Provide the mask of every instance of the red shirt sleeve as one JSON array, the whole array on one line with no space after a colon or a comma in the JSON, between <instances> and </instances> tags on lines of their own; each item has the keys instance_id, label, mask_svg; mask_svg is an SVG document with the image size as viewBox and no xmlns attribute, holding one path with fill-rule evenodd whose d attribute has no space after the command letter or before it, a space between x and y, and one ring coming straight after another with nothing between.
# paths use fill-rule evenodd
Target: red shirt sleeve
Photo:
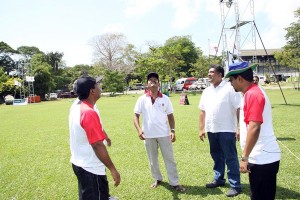
<instances>
[{"instance_id":1,"label":"red shirt sleeve","mask_svg":"<svg viewBox=\"0 0 300 200\"><path fill-rule=\"evenodd\" d=\"M263 112L265 104L265 98L263 94L259 88L258 87L252 88L253 89L245 93L244 100L244 109L243 107L245 117L243 121L247 124L249 124L250 121L254 121L258 122L263 123Z\"/></svg>"},{"instance_id":2,"label":"red shirt sleeve","mask_svg":"<svg viewBox=\"0 0 300 200\"><path fill-rule=\"evenodd\" d=\"M82 104L81 111L81 117L80 122L83 129L85 130L89 143L92 144L100 140L101 141L103 141L106 137L106 135L104 133L100 120L99 116L96 111L91 108L87 105L86 104Z\"/></svg>"}]
</instances>

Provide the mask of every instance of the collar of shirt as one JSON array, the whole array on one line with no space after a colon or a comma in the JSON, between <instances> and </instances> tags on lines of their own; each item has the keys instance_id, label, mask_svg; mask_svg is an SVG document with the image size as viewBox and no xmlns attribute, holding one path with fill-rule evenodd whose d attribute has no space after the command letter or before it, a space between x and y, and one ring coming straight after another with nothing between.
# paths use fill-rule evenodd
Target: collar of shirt
<instances>
[{"instance_id":1,"label":"collar of shirt","mask_svg":"<svg viewBox=\"0 0 300 200\"><path fill-rule=\"evenodd\" d=\"M146 93L146 96L152 97L151 94L150 90L149 92L148 90ZM159 91L158 92L158 97L163 97L162 93Z\"/></svg>"},{"instance_id":2,"label":"collar of shirt","mask_svg":"<svg viewBox=\"0 0 300 200\"><path fill-rule=\"evenodd\" d=\"M89 106L91 108L95 107L87 101L86 100L82 100L82 102L83 102Z\"/></svg>"},{"instance_id":3,"label":"collar of shirt","mask_svg":"<svg viewBox=\"0 0 300 200\"><path fill-rule=\"evenodd\" d=\"M253 83L246 89L245 93L251 89L253 87L257 86L257 85Z\"/></svg>"},{"instance_id":4,"label":"collar of shirt","mask_svg":"<svg viewBox=\"0 0 300 200\"><path fill-rule=\"evenodd\" d=\"M218 86L216 87L215 88L213 84L211 84L212 89L213 88L216 89L223 86L227 83L225 80L222 80Z\"/></svg>"}]
</instances>

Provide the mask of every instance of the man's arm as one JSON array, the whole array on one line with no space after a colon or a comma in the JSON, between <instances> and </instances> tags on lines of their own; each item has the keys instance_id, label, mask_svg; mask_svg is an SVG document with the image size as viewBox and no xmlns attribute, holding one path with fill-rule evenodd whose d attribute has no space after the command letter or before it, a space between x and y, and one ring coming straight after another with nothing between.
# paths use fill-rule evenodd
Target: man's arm
<instances>
[{"instance_id":1,"label":"man's arm","mask_svg":"<svg viewBox=\"0 0 300 200\"><path fill-rule=\"evenodd\" d=\"M173 113L172 113L168 115L167 114L168 118L169 126L171 131L170 132L170 137L172 142L175 142L176 139L175 134L175 121Z\"/></svg>"},{"instance_id":2,"label":"man's arm","mask_svg":"<svg viewBox=\"0 0 300 200\"><path fill-rule=\"evenodd\" d=\"M111 146L111 140L108 136L108 135L104 129L103 130L103 131L106 136L105 141L106 139L107 145L107 146Z\"/></svg>"},{"instance_id":3,"label":"man's arm","mask_svg":"<svg viewBox=\"0 0 300 200\"><path fill-rule=\"evenodd\" d=\"M206 138L205 133L205 111L201 110L200 109L199 122L199 136L202 141L204 141L205 136Z\"/></svg>"},{"instance_id":4,"label":"man's arm","mask_svg":"<svg viewBox=\"0 0 300 200\"><path fill-rule=\"evenodd\" d=\"M118 186L119 185L121 180L119 172L116 169L112 161L111 160L106 148L102 141L98 141L92 144L91 145L95 153L98 158L110 171L115 183L113 184L116 186Z\"/></svg>"},{"instance_id":5,"label":"man's arm","mask_svg":"<svg viewBox=\"0 0 300 200\"><path fill-rule=\"evenodd\" d=\"M258 139L260 132L261 123L260 122L250 121L248 127L247 132L246 143L244 149L242 153L242 159L240 163L240 170L243 174L244 173L248 172L247 168L248 162L248 158L250 154Z\"/></svg>"},{"instance_id":6,"label":"man's arm","mask_svg":"<svg viewBox=\"0 0 300 200\"><path fill-rule=\"evenodd\" d=\"M143 131L142 130L140 126L139 119L140 114L136 113L134 115L134 125L138 133L138 135L141 140L145 140Z\"/></svg>"}]
</instances>

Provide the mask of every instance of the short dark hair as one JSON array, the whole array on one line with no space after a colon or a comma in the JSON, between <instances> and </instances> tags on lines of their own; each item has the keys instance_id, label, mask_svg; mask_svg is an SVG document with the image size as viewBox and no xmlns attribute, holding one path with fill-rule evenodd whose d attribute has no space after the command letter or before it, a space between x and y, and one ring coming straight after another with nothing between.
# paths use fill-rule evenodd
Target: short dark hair
<instances>
[{"instance_id":1,"label":"short dark hair","mask_svg":"<svg viewBox=\"0 0 300 200\"><path fill-rule=\"evenodd\" d=\"M77 97L81 100L86 99L89 97L90 89L94 89L95 87L96 81L97 80L87 75L82 75L84 76L81 76L75 81L74 86L74 92L79 96Z\"/></svg>"},{"instance_id":2,"label":"short dark hair","mask_svg":"<svg viewBox=\"0 0 300 200\"><path fill-rule=\"evenodd\" d=\"M233 74L229 76L231 76L235 79L240 75L242 78L249 82L253 82L253 71L250 67L249 69L239 74Z\"/></svg>"},{"instance_id":3,"label":"short dark hair","mask_svg":"<svg viewBox=\"0 0 300 200\"><path fill-rule=\"evenodd\" d=\"M212 68L214 68L216 72L221 73L222 77L224 77L224 68L219 65L215 64L214 64L210 66L210 70Z\"/></svg>"}]
</instances>

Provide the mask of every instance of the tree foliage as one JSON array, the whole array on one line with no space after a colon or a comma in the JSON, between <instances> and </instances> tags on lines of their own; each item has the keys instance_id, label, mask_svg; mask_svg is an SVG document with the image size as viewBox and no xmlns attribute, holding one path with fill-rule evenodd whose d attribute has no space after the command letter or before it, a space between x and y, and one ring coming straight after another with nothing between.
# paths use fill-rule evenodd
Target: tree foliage
<instances>
[{"instance_id":1,"label":"tree foliage","mask_svg":"<svg viewBox=\"0 0 300 200\"><path fill-rule=\"evenodd\" d=\"M155 45L149 46L149 51L139 56L136 62L137 67L136 71L144 78L149 71L156 71L161 76L161 80L170 81L174 81L175 78L190 76L194 74L193 72L196 70L195 65L202 54L199 54L199 50L195 46L195 45L191 40L191 36L177 36L171 38L167 40L163 46Z\"/></svg>"},{"instance_id":2,"label":"tree foliage","mask_svg":"<svg viewBox=\"0 0 300 200\"><path fill-rule=\"evenodd\" d=\"M34 92L36 95L40 95L42 99L45 97L45 94L50 92L52 88L56 87L55 86L55 83L54 83L49 70L49 65L45 63L39 66L40 67L35 68L34 73L35 82L34 83Z\"/></svg>"},{"instance_id":3,"label":"tree foliage","mask_svg":"<svg viewBox=\"0 0 300 200\"><path fill-rule=\"evenodd\" d=\"M298 8L295 12L295 17L297 18L296 22L291 23L290 26L285 29L287 32L285 36L287 43L283 48L283 51L275 53L275 57L277 61L278 60L280 64L295 67L300 69L300 8Z\"/></svg>"},{"instance_id":4,"label":"tree foliage","mask_svg":"<svg viewBox=\"0 0 300 200\"><path fill-rule=\"evenodd\" d=\"M62 60L64 53L60 52L62 53L58 52L50 52L46 54L48 58L48 62L51 66L53 70L55 73L59 71L58 70L59 66L62 61Z\"/></svg>"},{"instance_id":5,"label":"tree foliage","mask_svg":"<svg viewBox=\"0 0 300 200\"><path fill-rule=\"evenodd\" d=\"M94 50L94 54L96 62L97 62L104 66L109 70L113 70L126 73L130 73L133 67L134 57L136 52L133 45L127 43L126 37L122 34L112 33L109 33L94 37L90 43Z\"/></svg>"},{"instance_id":6,"label":"tree foliage","mask_svg":"<svg viewBox=\"0 0 300 200\"><path fill-rule=\"evenodd\" d=\"M114 71L106 70L104 74L103 85L103 89L106 91L111 92L111 95L115 94L117 92L122 92L124 91L125 83L125 75L120 72L116 71Z\"/></svg>"},{"instance_id":7,"label":"tree foliage","mask_svg":"<svg viewBox=\"0 0 300 200\"><path fill-rule=\"evenodd\" d=\"M65 91L72 90L72 84L81 74L88 74L94 77L104 76L104 87L105 91L109 91L113 94L116 92L122 92L127 84L135 82L145 82L147 74L151 71L157 72L160 76L160 80L174 82L177 78L190 76L201 77L206 76L210 61L209 57L204 56L200 48L196 47L190 36L176 36L169 39L162 45L157 45L149 44L149 49L143 53L137 51L134 45L127 43L126 37L122 34L112 33L109 33L94 37L90 44L94 48L95 62L92 66L88 65L76 65L73 67L65 67L62 59L64 54L61 52L50 52L45 54L36 47L32 46L20 46L16 51L4 42L0 42L0 66L3 66L3 70L7 73L14 69L17 65L11 57L14 54L21 54L26 59L19 59L19 66L23 66L24 74L36 77L35 78L34 86L35 92L43 98L46 93L59 89Z\"/></svg>"},{"instance_id":8,"label":"tree foliage","mask_svg":"<svg viewBox=\"0 0 300 200\"><path fill-rule=\"evenodd\" d=\"M2 41L0 43L0 54L10 54L10 55L15 53L19 53L11 47L6 43Z\"/></svg>"},{"instance_id":9,"label":"tree foliage","mask_svg":"<svg viewBox=\"0 0 300 200\"><path fill-rule=\"evenodd\" d=\"M165 57L168 59L175 61L174 65L175 63L176 65L176 59L177 61L178 65L175 72L178 74L181 72L186 72L188 77L189 76L191 75L191 69L196 62L199 57L197 50L194 43L192 41L190 36L176 36L171 38L166 41L164 47L166 50L167 55Z\"/></svg>"},{"instance_id":10,"label":"tree foliage","mask_svg":"<svg viewBox=\"0 0 300 200\"><path fill-rule=\"evenodd\" d=\"M7 44L5 42L1 41L0 44L0 67L2 67L5 73L6 71L7 75L11 70L15 68L16 64L12 58L11 59L11 55L18 53L18 52L11 47Z\"/></svg>"},{"instance_id":11,"label":"tree foliage","mask_svg":"<svg viewBox=\"0 0 300 200\"><path fill-rule=\"evenodd\" d=\"M34 55L39 53L40 54L45 54L36 47L32 46L21 46L17 48L17 51L21 54L28 60Z\"/></svg>"}]
</instances>

